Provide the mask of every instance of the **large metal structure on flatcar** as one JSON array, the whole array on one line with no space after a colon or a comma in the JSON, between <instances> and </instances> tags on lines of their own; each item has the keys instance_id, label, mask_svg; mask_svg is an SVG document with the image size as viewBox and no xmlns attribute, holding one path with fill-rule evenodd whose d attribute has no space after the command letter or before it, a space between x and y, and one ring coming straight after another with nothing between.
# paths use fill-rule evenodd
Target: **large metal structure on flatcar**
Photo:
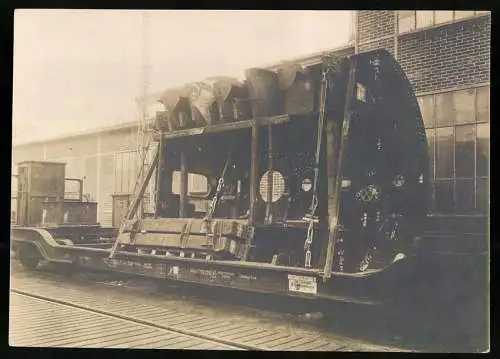
<instances>
[{"instance_id":1,"label":"large metal structure on flatcar","mask_svg":"<svg viewBox=\"0 0 500 359\"><path fill-rule=\"evenodd\" d=\"M244 83L228 78L213 78L178 89L166 91L160 100L166 111L157 114L155 141L157 146L152 164L137 185L127 214L113 243L95 237L82 244L61 241L55 230L41 224L13 227L13 246L24 253L29 252L40 259L128 272L178 280L254 290L358 301L370 301L393 296L396 284L411 266L413 254L427 209L428 185L428 164L427 143L418 105L409 82L392 56L383 49L348 57L325 56L319 64L304 68L294 64L285 64L277 71L249 69ZM140 199L154 174L156 178L156 212L154 218L139 218L136 214ZM199 188L190 188L191 177L199 180Z\"/></svg>"}]
</instances>

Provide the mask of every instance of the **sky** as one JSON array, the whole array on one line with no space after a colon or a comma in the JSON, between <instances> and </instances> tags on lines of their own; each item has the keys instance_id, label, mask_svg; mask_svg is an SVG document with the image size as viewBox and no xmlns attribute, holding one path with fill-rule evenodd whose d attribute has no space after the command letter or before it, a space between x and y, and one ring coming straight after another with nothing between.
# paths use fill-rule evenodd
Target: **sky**
<instances>
[{"instance_id":1,"label":"sky","mask_svg":"<svg viewBox=\"0 0 500 359\"><path fill-rule=\"evenodd\" d=\"M81 131L137 120L139 115L135 99L141 95L141 83L143 24L142 11L106 10L16 10L14 38L13 125L13 142L19 143L66 135ZM228 76L243 79L245 68L265 66L284 60L346 45L351 34L352 13L348 11L148 11L149 23L148 52L150 92L155 92L213 76Z\"/></svg>"}]
</instances>

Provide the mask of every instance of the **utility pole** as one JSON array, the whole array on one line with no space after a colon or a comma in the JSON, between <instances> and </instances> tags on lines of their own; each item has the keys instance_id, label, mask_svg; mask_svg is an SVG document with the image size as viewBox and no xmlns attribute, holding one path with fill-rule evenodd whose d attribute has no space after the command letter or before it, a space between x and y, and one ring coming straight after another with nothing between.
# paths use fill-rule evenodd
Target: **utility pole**
<instances>
[{"instance_id":1,"label":"utility pole","mask_svg":"<svg viewBox=\"0 0 500 359\"><path fill-rule=\"evenodd\" d=\"M140 164L139 163L140 179L142 183L146 170L145 166L148 161L145 160L148 155L146 145L148 118L147 110L148 106L147 102L150 89L150 73L151 69L150 62L150 50L149 43L150 39L149 28L149 14L146 10L142 12L142 28L141 51L141 59L142 63L141 70L141 82L140 113L138 127L138 152ZM144 214L144 202L142 197L139 204L138 214L139 218L142 218Z\"/></svg>"}]
</instances>

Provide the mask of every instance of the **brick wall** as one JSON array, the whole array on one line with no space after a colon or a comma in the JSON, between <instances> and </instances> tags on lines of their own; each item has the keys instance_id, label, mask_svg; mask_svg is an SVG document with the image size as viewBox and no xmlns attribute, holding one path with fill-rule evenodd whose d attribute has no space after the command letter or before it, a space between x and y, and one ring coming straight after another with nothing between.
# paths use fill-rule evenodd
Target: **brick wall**
<instances>
[{"instance_id":1,"label":"brick wall","mask_svg":"<svg viewBox=\"0 0 500 359\"><path fill-rule=\"evenodd\" d=\"M422 13L415 15L413 26L400 34L395 23L395 12L358 11L356 26L358 30L357 43L360 53L380 48L385 48L394 55L394 46L397 42L397 59L411 82L425 113L431 160L436 169L433 185L433 214L450 215L463 214L472 215L477 214L484 215L487 211L488 199L485 174L477 169L482 169L483 153L489 153L488 141L489 135L489 102L483 90L477 90L482 96L468 96L469 102L463 101L464 92L473 94L477 85L487 84L482 89L488 89L490 80L491 20L490 16L468 17L452 12L448 23L437 22L436 14L431 12L426 27L415 29L422 17ZM446 97L454 100L450 104L437 101ZM444 120L432 122L438 117L438 113L446 114ZM424 101L433 100L432 106L424 106ZM444 170L452 168L451 175Z\"/></svg>"},{"instance_id":2,"label":"brick wall","mask_svg":"<svg viewBox=\"0 0 500 359\"><path fill-rule=\"evenodd\" d=\"M395 54L394 40L393 38L389 38L387 39L383 39L372 41L368 43L362 44L360 44L358 48L359 52L366 52L378 49L385 49L394 56Z\"/></svg>"},{"instance_id":3,"label":"brick wall","mask_svg":"<svg viewBox=\"0 0 500 359\"><path fill-rule=\"evenodd\" d=\"M491 17L472 19L456 24L451 24L428 30L400 36L398 40L398 60L412 83L416 93L456 87L466 87L475 84L489 82L490 60L490 45Z\"/></svg>"},{"instance_id":4,"label":"brick wall","mask_svg":"<svg viewBox=\"0 0 500 359\"><path fill-rule=\"evenodd\" d=\"M395 22L394 11L376 11L370 10L368 11L358 11L357 14L356 28L357 34L357 39L359 43L379 38L394 33Z\"/></svg>"}]
</instances>

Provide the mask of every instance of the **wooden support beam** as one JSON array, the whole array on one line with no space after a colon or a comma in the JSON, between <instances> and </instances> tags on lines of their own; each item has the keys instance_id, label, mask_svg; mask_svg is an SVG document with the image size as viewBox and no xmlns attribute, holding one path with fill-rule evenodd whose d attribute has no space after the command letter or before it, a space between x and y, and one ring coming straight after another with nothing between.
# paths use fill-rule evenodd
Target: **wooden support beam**
<instances>
[{"instance_id":1,"label":"wooden support beam","mask_svg":"<svg viewBox=\"0 0 500 359\"><path fill-rule=\"evenodd\" d=\"M271 212L272 206L273 182L273 151L272 130L272 126L268 125L268 163L267 186L267 192L266 215L266 223L270 223L272 220Z\"/></svg>"},{"instance_id":2,"label":"wooden support beam","mask_svg":"<svg viewBox=\"0 0 500 359\"><path fill-rule=\"evenodd\" d=\"M259 183L260 155L259 125L255 123L252 128L251 153L250 187L249 220L249 224L252 225L256 222L258 191ZM246 241L243 254L241 258L242 261L246 261L248 257L253 240L250 236Z\"/></svg>"},{"instance_id":3,"label":"wooden support beam","mask_svg":"<svg viewBox=\"0 0 500 359\"><path fill-rule=\"evenodd\" d=\"M186 153L183 151L181 151L180 156L180 188L179 217L182 218L186 218L187 214L186 213L187 195L188 187L188 179L187 162Z\"/></svg>"},{"instance_id":4,"label":"wooden support beam","mask_svg":"<svg viewBox=\"0 0 500 359\"><path fill-rule=\"evenodd\" d=\"M225 124L216 124L203 127L194 128L171 131L165 133L161 135L165 139L169 139L181 137L200 135L236 130L253 128L255 126L262 126L282 124L288 122L292 119L288 114L275 116L259 118L248 120L224 123ZM153 139L158 140L159 135L154 135Z\"/></svg>"},{"instance_id":5,"label":"wooden support beam","mask_svg":"<svg viewBox=\"0 0 500 359\"><path fill-rule=\"evenodd\" d=\"M260 150L259 127L256 123L252 128L251 158L250 188L250 213L249 220L252 225L256 219L256 208L258 196L259 181L260 157Z\"/></svg>"},{"instance_id":6,"label":"wooden support beam","mask_svg":"<svg viewBox=\"0 0 500 359\"><path fill-rule=\"evenodd\" d=\"M162 195L163 195L162 191L163 171L164 167L163 163L164 157L164 140L161 131L158 146L158 165L156 169L155 192L156 195L155 200L155 218L159 217L159 211L162 206Z\"/></svg>"},{"instance_id":7,"label":"wooden support beam","mask_svg":"<svg viewBox=\"0 0 500 359\"><path fill-rule=\"evenodd\" d=\"M133 219L139 208L140 203L144 196L145 192L155 168L158 166L159 154L159 146L156 151L152 162L149 167L145 177L144 176L139 189L138 193L133 193L133 197L125 218L122 222L115 242L112 248L110 253L109 258L113 258L116 251L120 242L120 238L124 231L127 222Z\"/></svg>"},{"instance_id":8,"label":"wooden support beam","mask_svg":"<svg viewBox=\"0 0 500 359\"><path fill-rule=\"evenodd\" d=\"M333 127L327 126L327 148L328 198L329 234L328 241L328 245L323 273L323 279L330 278L332 273L335 254L335 248L339 226L340 202L343 165L346 147L349 131L352 107L352 100L354 96L356 81L356 74L357 64L355 59L350 60L348 83L346 87L346 97L344 107L342 124L339 133L337 137L339 141L336 153L328 153L334 140ZM329 155L334 157L330 159Z\"/></svg>"}]
</instances>

